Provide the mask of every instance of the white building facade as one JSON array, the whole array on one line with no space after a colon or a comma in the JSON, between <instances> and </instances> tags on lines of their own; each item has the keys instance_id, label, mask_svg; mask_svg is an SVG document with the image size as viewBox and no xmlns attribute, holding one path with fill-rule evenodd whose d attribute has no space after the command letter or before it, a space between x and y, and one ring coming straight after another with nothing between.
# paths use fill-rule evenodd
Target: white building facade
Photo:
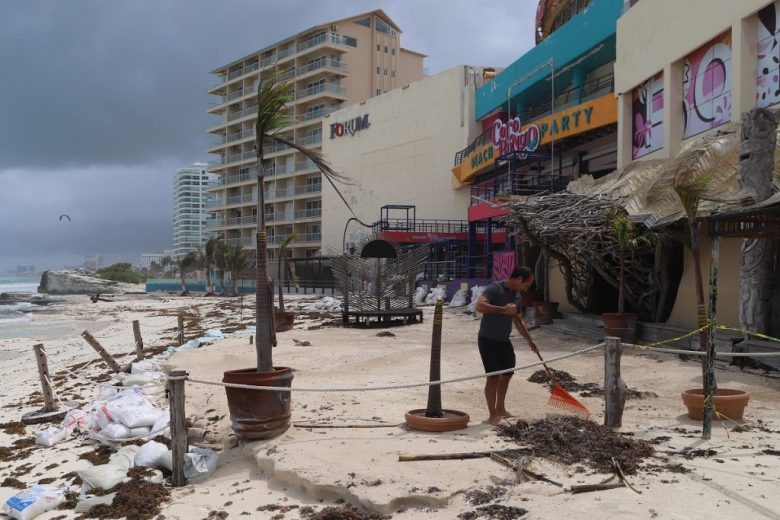
<instances>
[{"instance_id":1,"label":"white building facade","mask_svg":"<svg viewBox=\"0 0 780 520\"><path fill-rule=\"evenodd\" d=\"M206 190L211 186L216 185L217 176L208 172L206 163L195 163L177 171L174 178L174 207L173 258L178 259L198 249L213 235L206 227L212 227L213 215L206 212L206 207L210 197L213 199L214 195Z\"/></svg>"}]
</instances>

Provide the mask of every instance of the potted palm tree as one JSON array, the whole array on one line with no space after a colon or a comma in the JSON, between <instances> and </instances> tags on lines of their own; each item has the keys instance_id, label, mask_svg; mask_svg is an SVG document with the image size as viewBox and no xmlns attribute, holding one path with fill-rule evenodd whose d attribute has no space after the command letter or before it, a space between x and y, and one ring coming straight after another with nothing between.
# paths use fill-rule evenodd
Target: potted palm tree
<instances>
[{"instance_id":1,"label":"potted palm tree","mask_svg":"<svg viewBox=\"0 0 780 520\"><path fill-rule=\"evenodd\" d=\"M278 82L273 74L261 83L256 96L257 116L255 123L255 149L257 160L257 210L255 283L256 287L255 313L256 325L256 363L254 367L224 372L223 382L286 388L291 386L293 376L291 367L275 367L272 358L274 332L273 307L273 292L270 287L267 269L267 238L265 226L264 149L267 144L275 144L293 148L309 159L341 196L333 181L346 182L345 178L335 173L318 152L306 148L283 136L280 131L294 122L285 111L293 96L290 85L285 82ZM290 426L290 391L261 391L249 389L226 388L232 428L240 439L266 439L280 435Z\"/></svg>"},{"instance_id":2,"label":"potted palm tree","mask_svg":"<svg viewBox=\"0 0 780 520\"><path fill-rule=\"evenodd\" d=\"M625 313L625 257L626 251L636 246L642 237L637 236L633 224L625 212L617 210L608 216L618 247L618 261L619 265L618 276L618 306L617 313L602 313L605 336L619 337L624 342L631 343L635 342L637 318L636 313Z\"/></svg>"}]
</instances>

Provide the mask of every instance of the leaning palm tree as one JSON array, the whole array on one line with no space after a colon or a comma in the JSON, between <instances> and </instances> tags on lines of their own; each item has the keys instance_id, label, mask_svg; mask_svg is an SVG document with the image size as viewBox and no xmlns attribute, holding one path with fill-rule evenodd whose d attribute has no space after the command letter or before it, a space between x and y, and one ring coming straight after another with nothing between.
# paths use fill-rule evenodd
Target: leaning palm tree
<instances>
[{"instance_id":1,"label":"leaning palm tree","mask_svg":"<svg viewBox=\"0 0 780 520\"><path fill-rule=\"evenodd\" d=\"M225 264L226 268L230 274L230 295L238 295L237 286L237 280L240 274L245 270L248 265L249 253L240 246L227 246L224 254L225 258Z\"/></svg>"},{"instance_id":2,"label":"leaning palm tree","mask_svg":"<svg viewBox=\"0 0 780 520\"><path fill-rule=\"evenodd\" d=\"M204 265L206 274L207 288L206 296L213 296L214 290L212 276L212 268L215 263L215 259L217 251L221 242L221 238L217 237L216 238L212 238L207 241L204 247Z\"/></svg>"},{"instance_id":3,"label":"leaning palm tree","mask_svg":"<svg viewBox=\"0 0 780 520\"><path fill-rule=\"evenodd\" d=\"M182 286L182 290L181 295L184 296L188 295L189 293L186 283L186 276L198 263L198 256L196 252L191 252L176 261L176 263L179 273Z\"/></svg>"},{"instance_id":4,"label":"leaning palm tree","mask_svg":"<svg viewBox=\"0 0 780 520\"><path fill-rule=\"evenodd\" d=\"M256 240L257 244L256 265L256 297L255 310L257 342L256 341L257 372L273 372L272 351L272 316L273 308L267 271L267 237L265 228L264 147L268 144L277 144L295 149L310 160L332 186L346 204L346 201L336 186L335 182L349 183L348 179L337 174L323 158L321 154L280 135L280 131L294 121L284 112L293 97L290 84L286 82L277 82L276 75L272 75L260 85L257 94L257 119L255 123L255 150L257 158L257 217Z\"/></svg>"},{"instance_id":5,"label":"leaning palm tree","mask_svg":"<svg viewBox=\"0 0 780 520\"><path fill-rule=\"evenodd\" d=\"M279 309L282 313L285 311L282 287L282 265L284 262L286 276L288 280L292 281L296 288L298 287L297 277L295 277L289 257L287 256L287 252L291 243L298 239L298 234L292 233L281 243L279 250L279 257L277 265L277 280L279 295Z\"/></svg>"}]
</instances>

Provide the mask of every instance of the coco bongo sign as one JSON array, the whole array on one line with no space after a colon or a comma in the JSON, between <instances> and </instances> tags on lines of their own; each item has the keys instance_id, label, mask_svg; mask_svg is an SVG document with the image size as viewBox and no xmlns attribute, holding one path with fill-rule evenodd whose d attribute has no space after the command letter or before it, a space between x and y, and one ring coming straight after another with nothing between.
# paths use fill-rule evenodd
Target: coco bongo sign
<instances>
[{"instance_id":1,"label":"coco bongo sign","mask_svg":"<svg viewBox=\"0 0 780 520\"><path fill-rule=\"evenodd\" d=\"M527 157L528 152L533 152L538 148L540 140L540 132L539 128L536 124L532 124L521 130L522 127L520 118L516 117L504 123L500 119L494 120L492 131L492 140L494 147L498 149L498 156L502 156L512 152L519 152L519 157L523 159Z\"/></svg>"}]
</instances>

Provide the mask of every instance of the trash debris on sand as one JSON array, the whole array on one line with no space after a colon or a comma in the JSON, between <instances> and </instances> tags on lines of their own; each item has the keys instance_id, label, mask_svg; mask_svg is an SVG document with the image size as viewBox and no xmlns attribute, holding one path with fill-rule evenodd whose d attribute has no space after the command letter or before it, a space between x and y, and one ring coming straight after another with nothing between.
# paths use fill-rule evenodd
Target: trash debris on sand
<instances>
[{"instance_id":1,"label":"trash debris on sand","mask_svg":"<svg viewBox=\"0 0 780 520\"><path fill-rule=\"evenodd\" d=\"M559 384L567 391L579 393L580 397L604 397L604 390L597 383L578 383L574 376L564 371L552 369ZM531 375L527 380L532 383L543 384L550 388L551 386L549 375L545 370L538 370ZM654 398L659 396L653 392L644 392L627 388L626 393L626 399L633 399Z\"/></svg>"}]
</instances>

